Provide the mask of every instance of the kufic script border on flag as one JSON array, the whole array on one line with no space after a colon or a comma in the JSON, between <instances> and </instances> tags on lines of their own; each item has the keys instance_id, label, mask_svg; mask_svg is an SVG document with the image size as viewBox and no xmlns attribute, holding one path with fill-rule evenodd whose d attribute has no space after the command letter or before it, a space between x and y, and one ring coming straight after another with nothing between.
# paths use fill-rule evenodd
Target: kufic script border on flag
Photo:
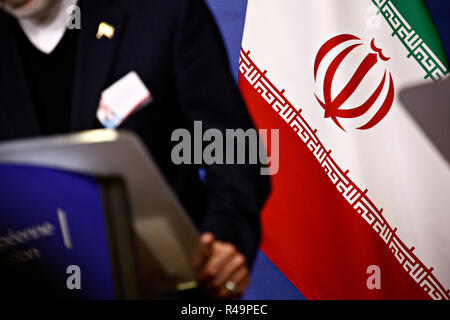
<instances>
[{"instance_id":1,"label":"kufic script border on flag","mask_svg":"<svg viewBox=\"0 0 450 320\"><path fill-rule=\"evenodd\" d=\"M396 259L413 280L434 300L450 300L450 289L446 290L433 273L433 268L427 268L414 253L414 247L408 248L396 233L397 229L393 229L382 215L383 209L378 209L367 195L368 189L363 191L348 177L349 171L343 171L331 156L331 149L327 150L318 137L316 129L312 129L302 115L302 110L294 108L284 95L285 90L278 90L267 77L267 70L262 71L250 58L250 52L242 49L240 55L239 72L243 77L286 123L294 131L313 154L324 170L327 175L338 191L356 211L382 239Z\"/></svg>"},{"instance_id":2,"label":"kufic script border on flag","mask_svg":"<svg viewBox=\"0 0 450 320\"><path fill-rule=\"evenodd\" d=\"M449 70L446 67L434 53L420 36L403 17L394 5L391 0L372 0L373 4L377 7L393 31L392 36L397 36L409 53L407 57L410 58L412 55L414 58L426 72L425 79L431 78L434 81L438 81L444 79L449 74Z\"/></svg>"}]
</instances>

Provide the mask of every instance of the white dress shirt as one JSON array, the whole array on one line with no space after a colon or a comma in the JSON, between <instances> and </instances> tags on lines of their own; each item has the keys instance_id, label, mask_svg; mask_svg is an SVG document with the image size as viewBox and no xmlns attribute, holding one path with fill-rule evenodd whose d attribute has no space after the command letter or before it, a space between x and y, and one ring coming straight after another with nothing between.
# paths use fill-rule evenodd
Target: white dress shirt
<instances>
[{"instance_id":1,"label":"white dress shirt","mask_svg":"<svg viewBox=\"0 0 450 320\"><path fill-rule=\"evenodd\" d=\"M78 0L61 0L61 3L54 6L45 18L23 18L19 19L19 24L29 40L37 49L46 54L50 54L57 46L63 37L67 28L67 24L71 18L72 11L68 10L70 6L77 4Z\"/></svg>"}]
</instances>

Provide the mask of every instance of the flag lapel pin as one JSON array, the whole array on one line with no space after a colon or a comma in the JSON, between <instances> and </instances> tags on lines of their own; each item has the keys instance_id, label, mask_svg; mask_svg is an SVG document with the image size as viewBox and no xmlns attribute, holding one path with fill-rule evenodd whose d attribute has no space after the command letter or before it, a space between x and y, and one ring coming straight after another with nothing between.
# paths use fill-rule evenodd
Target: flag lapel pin
<instances>
[{"instance_id":1,"label":"flag lapel pin","mask_svg":"<svg viewBox=\"0 0 450 320\"><path fill-rule=\"evenodd\" d=\"M105 38L112 39L114 36L115 32L115 28L111 25L105 22L101 22L99 25L96 37L98 38L96 39L100 39L103 37L107 37Z\"/></svg>"}]
</instances>

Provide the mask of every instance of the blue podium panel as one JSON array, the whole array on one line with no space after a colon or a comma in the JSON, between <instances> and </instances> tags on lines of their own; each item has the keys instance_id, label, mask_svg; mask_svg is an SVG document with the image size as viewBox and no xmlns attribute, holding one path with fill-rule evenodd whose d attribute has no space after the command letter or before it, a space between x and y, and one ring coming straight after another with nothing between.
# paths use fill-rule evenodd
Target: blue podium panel
<instances>
[{"instance_id":1,"label":"blue podium panel","mask_svg":"<svg viewBox=\"0 0 450 320\"><path fill-rule=\"evenodd\" d=\"M38 295L41 290L46 295L66 296L85 299L113 299L115 295L113 279L101 191L97 182L94 178L48 169L33 167L0 165L0 259L4 270L2 278L9 280L10 289L5 289L0 283L0 294L5 296L11 288L22 292L26 296L29 289ZM11 272L11 277L5 274Z\"/></svg>"}]
</instances>

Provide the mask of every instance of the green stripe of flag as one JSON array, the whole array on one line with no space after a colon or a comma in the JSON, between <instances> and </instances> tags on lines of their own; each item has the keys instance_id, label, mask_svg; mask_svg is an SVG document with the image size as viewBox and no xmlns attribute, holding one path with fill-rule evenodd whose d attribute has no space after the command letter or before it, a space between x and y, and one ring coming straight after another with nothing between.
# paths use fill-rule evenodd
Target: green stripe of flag
<instances>
[{"instance_id":1,"label":"green stripe of flag","mask_svg":"<svg viewBox=\"0 0 450 320\"><path fill-rule=\"evenodd\" d=\"M372 0L393 30L393 35L398 37L409 51L409 57L413 56L426 72L425 78L430 78L434 80L440 80L449 73L449 64L443 46L436 28L424 0ZM428 54L430 50L433 54ZM435 64L436 68L431 67Z\"/></svg>"},{"instance_id":2,"label":"green stripe of flag","mask_svg":"<svg viewBox=\"0 0 450 320\"><path fill-rule=\"evenodd\" d=\"M429 12L424 0L392 0L393 3L402 14L406 20L427 44L437 57L445 64L447 68L449 67L447 57L438 32Z\"/></svg>"}]
</instances>

